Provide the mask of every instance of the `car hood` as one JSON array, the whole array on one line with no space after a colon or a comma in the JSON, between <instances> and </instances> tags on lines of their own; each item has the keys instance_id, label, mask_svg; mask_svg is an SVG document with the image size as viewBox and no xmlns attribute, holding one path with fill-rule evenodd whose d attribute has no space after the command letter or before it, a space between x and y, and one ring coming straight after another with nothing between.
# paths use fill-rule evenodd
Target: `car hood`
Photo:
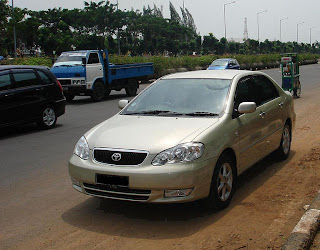
<instances>
[{"instance_id":1,"label":"car hood","mask_svg":"<svg viewBox=\"0 0 320 250\"><path fill-rule=\"evenodd\" d=\"M85 68L84 66L80 66L76 64L67 65L61 63L59 66L57 63L49 70L58 78L64 78L81 77L85 77L86 73Z\"/></svg>"},{"instance_id":2,"label":"car hood","mask_svg":"<svg viewBox=\"0 0 320 250\"><path fill-rule=\"evenodd\" d=\"M220 119L211 117L175 117L153 116L118 115L113 117L98 125L86 133L85 136L87 139L90 149L104 147L108 148L127 149L144 150L148 151L152 154L155 154L184 142L191 142L198 135L209 127L216 123Z\"/></svg>"}]
</instances>

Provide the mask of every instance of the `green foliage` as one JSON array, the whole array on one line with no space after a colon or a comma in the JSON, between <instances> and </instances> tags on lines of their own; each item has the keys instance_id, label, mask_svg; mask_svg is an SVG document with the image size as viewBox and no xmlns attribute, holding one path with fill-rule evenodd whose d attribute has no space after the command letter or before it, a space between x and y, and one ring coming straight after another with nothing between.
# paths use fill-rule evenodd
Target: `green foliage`
<instances>
[{"instance_id":1,"label":"green foliage","mask_svg":"<svg viewBox=\"0 0 320 250\"><path fill-rule=\"evenodd\" d=\"M1 61L1 64L12 65L40 65L50 67L52 66L52 59L48 57L31 57L29 58L22 58L12 59Z\"/></svg>"}]
</instances>

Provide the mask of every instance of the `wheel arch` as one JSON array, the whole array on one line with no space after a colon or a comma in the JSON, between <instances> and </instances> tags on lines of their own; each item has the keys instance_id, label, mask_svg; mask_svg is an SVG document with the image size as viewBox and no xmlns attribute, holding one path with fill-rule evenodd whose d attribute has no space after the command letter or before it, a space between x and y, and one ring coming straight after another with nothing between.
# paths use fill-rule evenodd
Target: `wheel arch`
<instances>
[{"instance_id":1,"label":"wheel arch","mask_svg":"<svg viewBox=\"0 0 320 250\"><path fill-rule=\"evenodd\" d=\"M221 156L225 156L231 159L234 164L234 166L238 172L237 163L238 163L237 161L237 157L235 152L232 148L228 147L229 148L225 148L221 153L219 156L220 159Z\"/></svg>"}]
</instances>

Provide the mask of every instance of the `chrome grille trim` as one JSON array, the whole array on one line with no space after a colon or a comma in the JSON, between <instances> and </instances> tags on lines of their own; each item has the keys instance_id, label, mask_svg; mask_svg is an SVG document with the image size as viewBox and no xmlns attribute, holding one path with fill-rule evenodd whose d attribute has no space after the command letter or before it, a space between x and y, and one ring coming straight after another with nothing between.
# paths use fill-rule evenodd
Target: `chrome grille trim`
<instances>
[{"instance_id":1,"label":"chrome grille trim","mask_svg":"<svg viewBox=\"0 0 320 250\"><path fill-rule=\"evenodd\" d=\"M93 151L93 161L100 164L104 164L118 166L138 166L142 164L145 160L148 157L149 153L148 151L140 150L125 149L107 148L94 148ZM96 159L95 151L101 151L112 152L117 153L118 152L122 153L143 154L145 155L143 160L140 163L136 164L116 164L116 162L107 162L101 161L98 159Z\"/></svg>"},{"instance_id":2,"label":"chrome grille trim","mask_svg":"<svg viewBox=\"0 0 320 250\"><path fill-rule=\"evenodd\" d=\"M111 190L107 190L99 188L99 187L103 187L105 185L83 183L83 187L86 193L90 195L106 198L122 200L141 201L146 201L148 200L150 195L151 195L151 190L146 190L130 189L126 187L119 186L119 188L127 189L129 191L127 192L119 192ZM104 188L108 188L107 184Z\"/></svg>"}]
</instances>

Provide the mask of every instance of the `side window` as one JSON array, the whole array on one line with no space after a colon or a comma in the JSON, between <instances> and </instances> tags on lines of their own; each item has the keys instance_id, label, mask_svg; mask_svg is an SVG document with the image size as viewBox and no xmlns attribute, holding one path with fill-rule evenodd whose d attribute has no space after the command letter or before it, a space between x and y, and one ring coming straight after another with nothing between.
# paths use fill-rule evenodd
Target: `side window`
<instances>
[{"instance_id":1,"label":"side window","mask_svg":"<svg viewBox=\"0 0 320 250\"><path fill-rule=\"evenodd\" d=\"M42 81L46 84L48 84L52 83L52 82L48 76L43 72L41 71L37 71Z\"/></svg>"},{"instance_id":2,"label":"side window","mask_svg":"<svg viewBox=\"0 0 320 250\"><path fill-rule=\"evenodd\" d=\"M90 53L88 61L88 64L93 64L101 62L99 60L98 53Z\"/></svg>"},{"instance_id":3,"label":"side window","mask_svg":"<svg viewBox=\"0 0 320 250\"><path fill-rule=\"evenodd\" d=\"M26 87L40 84L36 75L33 71L28 71L30 72L23 71L25 72L14 72L13 75L16 85L16 87Z\"/></svg>"},{"instance_id":4,"label":"side window","mask_svg":"<svg viewBox=\"0 0 320 250\"><path fill-rule=\"evenodd\" d=\"M5 90L6 90L10 89L12 85L11 86L10 74L9 76L9 71L5 71L0 74L0 91Z\"/></svg>"},{"instance_id":5,"label":"side window","mask_svg":"<svg viewBox=\"0 0 320 250\"><path fill-rule=\"evenodd\" d=\"M238 84L237 85L235 98L234 105L234 110L237 110L240 103L243 102L254 102L256 101L254 97L255 95L254 96L253 80L251 76L246 76L239 80Z\"/></svg>"},{"instance_id":6,"label":"side window","mask_svg":"<svg viewBox=\"0 0 320 250\"><path fill-rule=\"evenodd\" d=\"M260 98L260 104L263 104L280 96L278 91L272 82L266 77L262 75L257 75L259 76L255 76L255 81L256 85L260 92L259 94Z\"/></svg>"}]
</instances>

